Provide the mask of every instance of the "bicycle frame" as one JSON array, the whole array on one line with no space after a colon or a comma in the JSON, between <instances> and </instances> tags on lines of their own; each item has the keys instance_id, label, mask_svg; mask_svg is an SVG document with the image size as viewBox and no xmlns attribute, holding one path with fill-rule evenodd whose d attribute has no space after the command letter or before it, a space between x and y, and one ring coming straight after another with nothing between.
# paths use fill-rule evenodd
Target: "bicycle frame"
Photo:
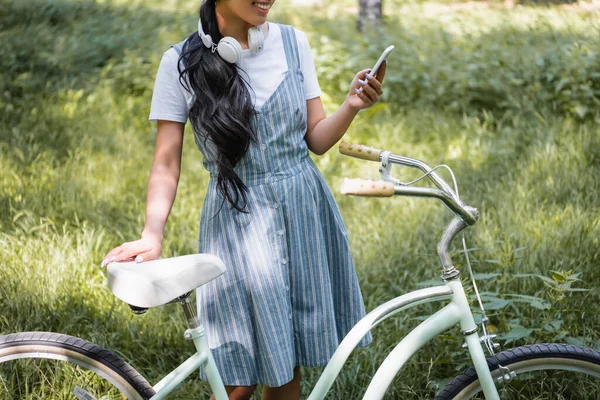
<instances>
[{"instance_id":1,"label":"bicycle frame","mask_svg":"<svg viewBox=\"0 0 600 400\"><path fill-rule=\"evenodd\" d=\"M461 282L457 279L448 282L444 285L414 291L389 301L373 310L354 327L343 340L319 379L308 400L317 400L324 399L346 360L359 342L370 330L389 317L402 311L418 305L437 301L450 300L449 304L431 316L414 329L390 352L373 377L363 399L382 399L393 379L408 359L424 345L443 332L459 323L467 342L467 346L478 374L482 382L486 399L499 399L498 395L488 368L484 353L476 331L476 326Z\"/></svg>"},{"instance_id":2,"label":"bicycle frame","mask_svg":"<svg viewBox=\"0 0 600 400\"><path fill-rule=\"evenodd\" d=\"M476 325L460 279L453 279L443 285L417 290L395 298L379 306L360 320L346 336L330 360L307 400L320 400L324 399L351 353L366 334L386 319L400 312L418 305L440 301L450 301L447 305L421 323L399 342L392 352L390 352L373 377L363 399L375 400L381 399L397 374L409 358L435 337L458 324L466 340L467 347L482 385L486 399L497 400L499 399L478 335ZM155 394L150 400L163 399L170 393L184 380L202 366L207 375L209 384L216 400L228 400L227 394L211 354L204 329L193 315L189 315L190 327L186 332L186 338L194 342L197 352L154 386Z\"/></svg>"}]
</instances>

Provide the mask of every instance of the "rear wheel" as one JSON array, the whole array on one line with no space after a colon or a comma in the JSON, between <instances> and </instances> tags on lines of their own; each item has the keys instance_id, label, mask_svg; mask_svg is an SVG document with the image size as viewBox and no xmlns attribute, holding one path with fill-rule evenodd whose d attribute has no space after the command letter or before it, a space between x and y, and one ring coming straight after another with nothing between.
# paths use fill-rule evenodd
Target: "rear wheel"
<instances>
[{"instance_id":1,"label":"rear wheel","mask_svg":"<svg viewBox=\"0 0 600 400\"><path fill-rule=\"evenodd\" d=\"M62 334L42 332L29 332L0 336L0 399L32 399L36 400L59 399L92 400L132 399L139 400L151 398L155 392L145 379L132 367L109 351L82 339Z\"/></svg>"},{"instance_id":2,"label":"rear wheel","mask_svg":"<svg viewBox=\"0 0 600 400\"><path fill-rule=\"evenodd\" d=\"M488 357L487 361L498 390L501 399L550 399L554 400L567 399L597 399L600 392L600 352L595 350L572 345L558 344L539 344L519 347L501 352L494 357ZM436 400L449 399L484 399L479 380L472 366L453 380L437 395ZM502 383L498 383L498 379L504 374L499 369L498 363L516 374L514 378Z\"/></svg>"}]
</instances>

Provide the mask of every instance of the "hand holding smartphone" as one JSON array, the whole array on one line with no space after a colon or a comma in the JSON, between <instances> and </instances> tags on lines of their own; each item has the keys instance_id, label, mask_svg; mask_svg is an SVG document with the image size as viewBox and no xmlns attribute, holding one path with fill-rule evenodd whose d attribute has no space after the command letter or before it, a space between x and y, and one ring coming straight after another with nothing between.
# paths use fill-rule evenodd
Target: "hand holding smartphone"
<instances>
[{"instance_id":1,"label":"hand holding smartphone","mask_svg":"<svg viewBox=\"0 0 600 400\"><path fill-rule=\"evenodd\" d=\"M371 70L370 75L375 77L377 73L382 64L387 58L388 56L395 47L393 44L385 49L379 58L374 66Z\"/></svg>"},{"instance_id":2,"label":"hand holding smartphone","mask_svg":"<svg viewBox=\"0 0 600 400\"><path fill-rule=\"evenodd\" d=\"M391 52L395 47L393 44L385 49L369 73L369 75L373 76L374 77L376 76L381 66ZM360 91L358 92L362 91L362 87L356 90Z\"/></svg>"},{"instance_id":3,"label":"hand holding smartphone","mask_svg":"<svg viewBox=\"0 0 600 400\"><path fill-rule=\"evenodd\" d=\"M357 96L361 97L362 106L366 103L373 103L377 101L382 93L382 89L381 84L383 80L383 76L379 77L373 81L369 81L371 77L375 78L377 75L383 63L394 48L396 47L392 45L385 49L373 67L368 73L366 78L362 78L362 74L355 77L358 81L357 87L352 89ZM365 90L369 93L365 95Z\"/></svg>"}]
</instances>

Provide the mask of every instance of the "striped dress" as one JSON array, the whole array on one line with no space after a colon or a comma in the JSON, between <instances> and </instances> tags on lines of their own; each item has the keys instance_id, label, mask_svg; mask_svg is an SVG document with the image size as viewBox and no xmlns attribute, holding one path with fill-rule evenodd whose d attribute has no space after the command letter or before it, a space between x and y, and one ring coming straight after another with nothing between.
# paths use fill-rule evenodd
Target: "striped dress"
<instances>
[{"instance_id":1,"label":"striped dress","mask_svg":"<svg viewBox=\"0 0 600 400\"><path fill-rule=\"evenodd\" d=\"M228 204L216 190L216 148L196 134L196 142L204 157L204 164L211 176L202 210L199 233L199 252L218 255L225 263L227 270L223 276L198 289L198 308L217 367L226 385L245 386L264 384L275 388L292 380L295 366L325 366L341 340L364 315L365 311L352 260L346 231L335 201L325 181L310 157L304 137L307 129L307 112L294 29L288 26L281 26L288 70L282 82L265 104L257 110L255 130L257 137L235 169L248 188L247 213L238 212ZM360 344L365 345L372 341L369 334Z\"/></svg>"}]
</instances>

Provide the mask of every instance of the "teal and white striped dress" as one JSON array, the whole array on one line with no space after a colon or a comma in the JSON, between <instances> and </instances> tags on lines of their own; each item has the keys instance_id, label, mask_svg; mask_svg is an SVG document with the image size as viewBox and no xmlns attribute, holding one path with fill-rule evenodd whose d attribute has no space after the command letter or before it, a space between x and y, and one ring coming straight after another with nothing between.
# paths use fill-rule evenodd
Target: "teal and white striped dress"
<instances>
[{"instance_id":1,"label":"teal and white striped dress","mask_svg":"<svg viewBox=\"0 0 600 400\"><path fill-rule=\"evenodd\" d=\"M248 213L237 212L217 192L215 179L210 180L202 211L199 236L199 252L215 254L225 262L227 270L223 276L200 288L197 295L199 315L206 329L210 347L225 384L247 386L262 383L276 388L292 380L294 366L317 366L326 365L339 343L352 327L365 313L350 251L346 230L331 192L309 155L304 137L307 129L307 114L300 63L294 29L280 25L288 68L285 78L266 103L257 110L256 130L257 138L235 169L248 188ZM212 178L216 177L215 148L196 134L198 147L204 156L204 164ZM371 341L370 334L362 342L363 346Z\"/></svg>"}]
</instances>

